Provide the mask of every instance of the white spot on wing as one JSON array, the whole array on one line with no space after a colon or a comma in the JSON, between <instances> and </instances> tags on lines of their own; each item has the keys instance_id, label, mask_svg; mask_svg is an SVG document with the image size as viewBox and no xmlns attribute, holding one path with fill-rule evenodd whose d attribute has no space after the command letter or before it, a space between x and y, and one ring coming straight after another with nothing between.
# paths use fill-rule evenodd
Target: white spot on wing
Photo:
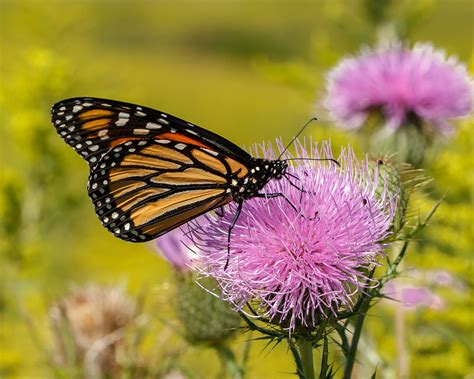
<instances>
[{"instance_id":1,"label":"white spot on wing","mask_svg":"<svg viewBox=\"0 0 474 379\"><path fill-rule=\"evenodd\" d=\"M149 134L150 130L146 129L135 129L133 132L133 134L138 135L145 135Z\"/></svg>"},{"instance_id":2,"label":"white spot on wing","mask_svg":"<svg viewBox=\"0 0 474 379\"><path fill-rule=\"evenodd\" d=\"M182 143L179 143L175 145L175 148L179 150L181 150L185 149L187 145Z\"/></svg>"},{"instance_id":3,"label":"white spot on wing","mask_svg":"<svg viewBox=\"0 0 474 379\"><path fill-rule=\"evenodd\" d=\"M218 156L218 152L205 148L200 148L204 151L214 156Z\"/></svg>"},{"instance_id":4,"label":"white spot on wing","mask_svg":"<svg viewBox=\"0 0 474 379\"><path fill-rule=\"evenodd\" d=\"M119 119L114 123L118 126L122 126L126 125L129 120L130 115L129 113L121 112L119 114Z\"/></svg>"},{"instance_id":5,"label":"white spot on wing","mask_svg":"<svg viewBox=\"0 0 474 379\"><path fill-rule=\"evenodd\" d=\"M162 118L159 118L158 121L159 122L165 125L169 125L169 121L166 120Z\"/></svg>"},{"instance_id":6,"label":"white spot on wing","mask_svg":"<svg viewBox=\"0 0 474 379\"><path fill-rule=\"evenodd\" d=\"M79 111L83 109L84 108L80 105L75 105L73 108L73 113L79 112Z\"/></svg>"},{"instance_id":7,"label":"white spot on wing","mask_svg":"<svg viewBox=\"0 0 474 379\"><path fill-rule=\"evenodd\" d=\"M160 129L162 126L152 122L148 122L146 125L146 128L149 129Z\"/></svg>"},{"instance_id":8,"label":"white spot on wing","mask_svg":"<svg viewBox=\"0 0 474 379\"><path fill-rule=\"evenodd\" d=\"M104 129L98 132L98 136L99 136L101 140L105 140L109 138L108 134L108 130Z\"/></svg>"}]
</instances>

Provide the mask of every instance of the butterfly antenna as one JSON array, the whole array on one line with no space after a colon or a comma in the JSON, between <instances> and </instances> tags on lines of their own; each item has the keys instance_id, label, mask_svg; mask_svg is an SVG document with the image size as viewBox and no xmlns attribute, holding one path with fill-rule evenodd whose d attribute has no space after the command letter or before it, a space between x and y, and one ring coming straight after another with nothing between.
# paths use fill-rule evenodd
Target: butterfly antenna
<instances>
[{"instance_id":1,"label":"butterfly antenna","mask_svg":"<svg viewBox=\"0 0 474 379\"><path fill-rule=\"evenodd\" d=\"M302 161L300 160L309 161L330 161L334 163L339 167L340 167L340 163L335 159L331 158L288 158L281 161Z\"/></svg>"},{"instance_id":2,"label":"butterfly antenna","mask_svg":"<svg viewBox=\"0 0 474 379\"><path fill-rule=\"evenodd\" d=\"M291 141L284 149L278 158L279 161L282 156L288 149L293 143L301 134L310 123L317 120L317 119L318 118L314 117L312 118L306 122L297 134Z\"/></svg>"}]
</instances>

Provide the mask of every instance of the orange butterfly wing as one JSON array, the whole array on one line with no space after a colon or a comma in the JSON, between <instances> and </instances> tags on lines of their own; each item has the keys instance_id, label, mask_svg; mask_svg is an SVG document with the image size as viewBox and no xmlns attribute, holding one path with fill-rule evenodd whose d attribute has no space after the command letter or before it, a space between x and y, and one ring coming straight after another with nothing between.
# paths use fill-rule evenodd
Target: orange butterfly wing
<instances>
[{"instance_id":1,"label":"orange butterfly wing","mask_svg":"<svg viewBox=\"0 0 474 379\"><path fill-rule=\"evenodd\" d=\"M213 133L168 114L153 109L110 100L91 98L78 98L61 101L52 108L52 119L58 133L74 150L87 160L91 168L88 189L96 211L103 225L118 237L135 243L153 239L204 213L232 201L229 186L233 178L244 178L249 172L250 155L232 143Z\"/></svg>"}]
</instances>

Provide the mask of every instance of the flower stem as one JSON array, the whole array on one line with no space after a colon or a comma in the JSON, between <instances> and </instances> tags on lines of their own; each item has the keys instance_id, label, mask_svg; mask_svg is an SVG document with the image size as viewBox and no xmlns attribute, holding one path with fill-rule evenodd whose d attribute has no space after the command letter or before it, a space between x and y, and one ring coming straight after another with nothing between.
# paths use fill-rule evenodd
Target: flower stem
<instances>
[{"instance_id":1,"label":"flower stem","mask_svg":"<svg viewBox=\"0 0 474 379\"><path fill-rule=\"evenodd\" d=\"M360 313L357 315L354 327L354 331L352 339L350 345L349 351L346 357L345 367L344 372L343 379L351 379L353 369L357 352L358 344L361 334L363 325L365 318L367 312L370 307L371 299L370 297L366 297L361 304L359 310Z\"/></svg>"},{"instance_id":2,"label":"flower stem","mask_svg":"<svg viewBox=\"0 0 474 379\"><path fill-rule=\"evenodd\" d=\"M229 347L222 343L220 344L216 344L214 347L218 355L221 362L221 373L219 373L218 377L228 377L234 379L243 379L243 373L241 368L238 364L235 356L233 352Z\"/></svg>"},{"instance_id":3,"label":"flower stem","mask_svg":"<svg viewBox=\"0 0 474 379\"><path fill-rule=\"evenodd\" d=\"M303 376L304 379L315 379L314 372L313 353L313 349L311 341L306 339L300 338L297 342L300 351L300 355L302 364Z\"/></svg>"}]
</instances>

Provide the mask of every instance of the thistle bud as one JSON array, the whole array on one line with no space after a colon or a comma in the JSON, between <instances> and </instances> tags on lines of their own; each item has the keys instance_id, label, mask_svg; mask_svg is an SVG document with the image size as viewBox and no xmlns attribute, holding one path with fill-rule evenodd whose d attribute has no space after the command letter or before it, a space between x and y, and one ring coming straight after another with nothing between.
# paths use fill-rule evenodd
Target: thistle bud
<instances>
[{"instance_id":1,"label":"thistle bud","mask_svg":"<svg viewBox=\"0 0 474 379\"><path fill-rule=\"evenodd\" d=\"M195 276L189 273L181 273L177 272L175 276L176 280L176 309L177 315L184 329L184 333L187 340L192 343L199 343L216 344L233 336L240 323L240 318L239 314L232 310L228 303L206 291L203 287L210 289L216 287L216 282L209 278L200 279L200 285L195 282Z\"/></svg>"},{"instance_id":2,"label":"thistle bud","mask_svg":"<svg viewBox=\"0 0 474 379\"><path fill-rule=\"evenodd\" d=\"M406 170L409 166L404 164L396 163L386 156L382 156L378 157L374 157L369 160L369 168L373 172L377 172L378 178L378 185L376 191L376 196L380 198L383 194L396 201L396 208L390 229L395 234L401 230L405 224L405 218L408 205L408 193L402 178L404 170Z\"/></svg>"}]
</instances>

